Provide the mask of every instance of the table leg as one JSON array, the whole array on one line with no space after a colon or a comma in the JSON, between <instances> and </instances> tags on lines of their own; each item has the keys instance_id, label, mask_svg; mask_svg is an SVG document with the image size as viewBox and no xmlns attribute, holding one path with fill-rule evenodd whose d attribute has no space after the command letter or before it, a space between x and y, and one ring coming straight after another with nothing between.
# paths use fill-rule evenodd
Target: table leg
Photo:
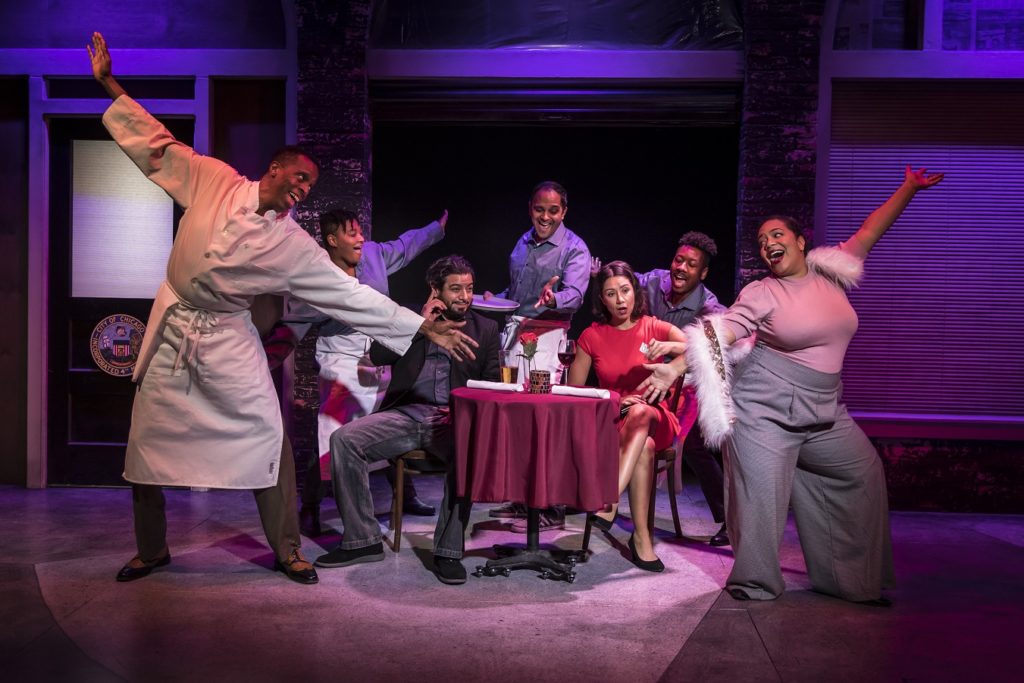
<instances>
[{"instance_id":1,"label":"table leg","mask_svg":"<svg viewBox=\"0 0 1024 683\"><path fill-rule=\"evenodd\" d=\"M580 551L545 550L539 547L539 520L540 510L536 508L527 508L527 542L525 548L506 545L497 545L493 547L498 557L477 568L473 575L480 576L495 576L499 573L508 577L513 569L532 569L540 572L541 578L566 581L572 584L576 575L574 569L580 557Z\"/></svg>"}]
</instances>

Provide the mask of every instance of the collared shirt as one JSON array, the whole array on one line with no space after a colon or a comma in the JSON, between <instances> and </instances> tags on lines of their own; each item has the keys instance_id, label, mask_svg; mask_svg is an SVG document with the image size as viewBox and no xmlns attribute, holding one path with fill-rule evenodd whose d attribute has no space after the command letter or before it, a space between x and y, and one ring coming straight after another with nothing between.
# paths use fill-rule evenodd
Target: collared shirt
<instances>
[{"instance_id":1,"label":"collared shirt","mask_svg":"<svg viewBox=\"0 0 1024 683\"><path fill-rule=\"evenodd\" d=\"M673 305L671 301L671 272L663 269L656 269L646 273L636 274L640 284L646 293L650 315L670 323L681 329L692 322L698 316L724 312L727 308L719 303L714 294L700 282L680 303Z\"/></svg>"},{"instance_id":2,"label":"collared shirt","mask_svg":"<svg viewBox=\"0 0 1024 683\"><path fill-rule=\"evenodd\" d=\"M547 240L538 243L533 229L526 232L518 240L509 258L510 286L497 295L520 303L520 307L513 313L522 317L562 320L569 320L582 304L584 295L589 284L591 256L588 247L582 239L562 223ZM554 287L556 308L534 308L545 284L556 274L560 278Z\"/></svg>"},{"instance_id":3,"label":"collared shirt","mask_svg":"<svg viewBox=\"0 0 1024 683\"><path fill-rule=\"evenodd\" d=\"M439 407L448 407L450 390L451 358L449 354L432 342L428 342L425 355L425 361L415 381L407 395L408 402L393 408L422 423L438 413Z\"/></svg>"}]
</instances>

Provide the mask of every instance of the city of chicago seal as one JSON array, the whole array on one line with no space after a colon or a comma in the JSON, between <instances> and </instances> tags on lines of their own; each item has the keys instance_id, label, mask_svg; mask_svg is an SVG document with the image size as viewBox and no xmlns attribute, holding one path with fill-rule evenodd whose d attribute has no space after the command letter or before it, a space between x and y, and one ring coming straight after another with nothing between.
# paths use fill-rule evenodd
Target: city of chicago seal
<instances>
[{"instance_id":1,"label":"city of chicago seal","mask_svg":"<svg viewBox=\"0 0 1024 683\"><path fill-rule=\"evenodd\" d=\"M103 319L95 326L90 338L90 350L93 360L100 369L108 374L119 377L132 376L145 331L145 325L135 317L125 314L114 314Z\"/></svg>"}]
</instances>

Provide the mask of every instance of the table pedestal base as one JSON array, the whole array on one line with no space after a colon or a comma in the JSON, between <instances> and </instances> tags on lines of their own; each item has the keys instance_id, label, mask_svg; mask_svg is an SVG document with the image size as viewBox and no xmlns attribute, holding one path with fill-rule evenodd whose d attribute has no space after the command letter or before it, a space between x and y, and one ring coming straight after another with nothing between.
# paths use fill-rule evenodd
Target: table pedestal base
<instances>
[{"instance_id":1,"label":"table pedestal base","mask_svg":"<svg viewBox=\"0 0 1024 683\"><path fill-rule=\"evenodd\" d=\"M574 582L576 574L574 569L578 561L585 560L585 551L544 550L539 548L539 509L529 507L527 515L527 543L525 548L497 544L493 548L498 557L477 568L474 572L474 576L495 576L499 574L508 577L513 569L531 569L540 572L540 578Z\"/></svg>"}]
</instances>

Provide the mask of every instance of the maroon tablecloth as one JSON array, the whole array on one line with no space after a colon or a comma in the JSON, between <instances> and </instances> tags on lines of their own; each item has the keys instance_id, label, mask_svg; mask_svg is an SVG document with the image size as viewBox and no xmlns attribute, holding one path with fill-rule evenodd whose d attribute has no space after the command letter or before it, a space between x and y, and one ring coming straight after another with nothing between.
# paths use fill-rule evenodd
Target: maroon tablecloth
<instances>
[{"instance_id":1,"label":"maroon tablecloth","mask_svg":"<svg viewBox=\"0 0 1024 683\"><path fill-rule=\"evenodd\" d=\"M452 392L457 493L478 502L517 501L539 509L562 503L587 511L600 510L606 503L617 502L618 434L615 422L618 416L619 400L615 393L609 400L460 388Z\"/></svg>"}]
</instances>

